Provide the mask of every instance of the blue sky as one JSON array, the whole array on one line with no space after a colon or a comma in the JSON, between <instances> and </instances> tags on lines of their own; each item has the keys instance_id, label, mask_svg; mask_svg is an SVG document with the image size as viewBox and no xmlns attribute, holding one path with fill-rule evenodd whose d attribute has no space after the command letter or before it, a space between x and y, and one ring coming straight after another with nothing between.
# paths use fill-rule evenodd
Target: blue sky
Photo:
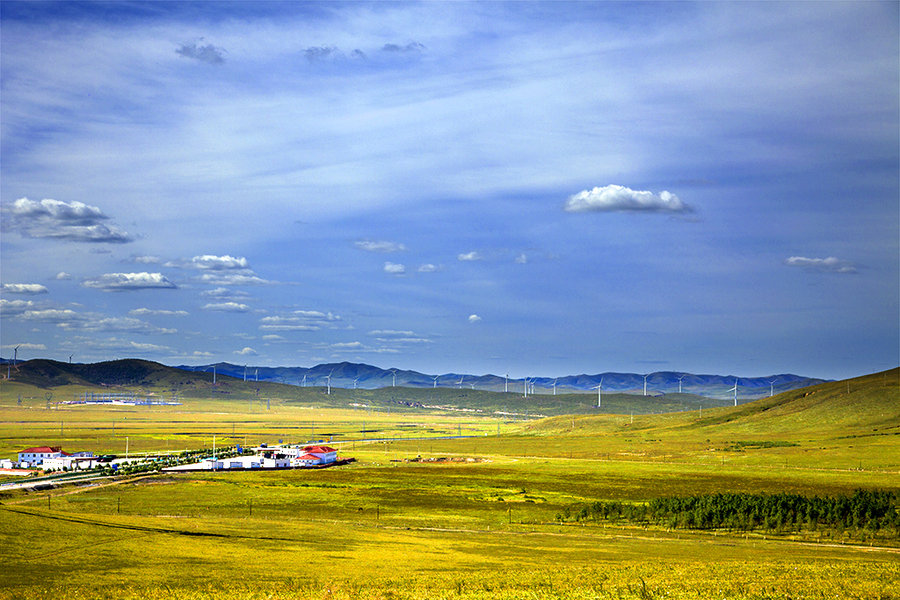
<instances>
[{"instance_id":1,"label":"blue sky","mask_svg":"<svg viewBox=\"0 0 900 600\"><path fill-rule=\"evenodd\" d=\"M894 367L900 362L900 122L898 3L189 3L1 3L2 41L2 239L2 354L88 362L127 356L190 365L217 361L276 366L347 360L431 372L509 373L514 376L669 370L754 376L788 372L834 379Z\"/></svg>"}]
</instances>

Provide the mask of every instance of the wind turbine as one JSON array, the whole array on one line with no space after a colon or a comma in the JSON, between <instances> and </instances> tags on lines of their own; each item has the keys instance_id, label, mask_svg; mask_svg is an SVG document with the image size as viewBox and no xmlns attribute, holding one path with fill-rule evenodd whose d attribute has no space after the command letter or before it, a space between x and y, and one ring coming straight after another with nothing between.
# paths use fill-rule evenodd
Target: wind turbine
<instances>
[{"instance_id":1,"label":"wind turbine","mask_svg":"<svg viewBox=\"0 0 900 600\"><path fill-rule=\"evenodd\" d=\"M776 379L767 382L770 383L770 396L771 398L774 394L774 383L778 381L777 377Z\"/></svg>"},{"instance_id":2,"label":"wind turbine","mask_svg":"<svg viewBox=\"0 0 900 600\"><path fill-rule=\"evenodd\" d=\"M682 376L678 378L679 384L679 393L682 393L682 383L683 379L687 376L687 374L683 374Z\"/></svg>"},{"instance_id":3,"label":"wind turbine","mask_svg":"<svg viewBox=\"0 0 900 600\"><path fill-rule=\"evenodd\" d=\"M508 385L509 373L507 372L505 376L505 393L508 393L509 389L508 390Z\"/></svg>"},{"instance_id":4,"label":"wind turbine","mask_svg":"<svg viewBox=\"0 0 900 600\"><path fill-rule=\"evenodd\" d=\"M728 390L730 392L734 391L734 405L736 408L737 404L737 394L738 384L738 380L736 377L734 387Z\"/></svg>"},{"instance_id":5,"label":"wind turbine","mask_svg":"<svg viewBox=\"0 0 900 600\"><path fill-rule=\"evenodd\" d=\"M70 354L69 357L69 364L73 363L72 362L72 360L73 354Z\"/></svg>"},{"instance_id":6,"label":"wind turbine","mask_svg":"<svg viewBox=\"0 0 900 600\"><path fill-rule=\"evenodd\" d=\"M529 383L527 377L525 377L524 380L524 397L527 398L528 396L528 387Z\"/></svg>"},{"instance_id":7,"label":"wind turbine","mask_svg":"<svg viewBox=\"0 0 900 600\"><path fill-rule=\"evenodd\" d=\"M359 377L358 377L353 380L354 388L352 389L358 389L358 385Z\"/></svg>"},{"instance_id":8,"label":"wind turbine","mask_svg":"<svg viewBox=\"0 0 900 600\"><path fill-rule=\"evenodd\" d=\"M601 408L602 404L602 387L603 377L601 377L601 379L598 385L593 387L598 390L598 402L597 409Z\"/></svg>"},{"instance_id":9,"label":"wind turbine","mask_svg":"<svg viewBox=\"0 0 900 600\"><path fill-rule=\"evenodd\" d=\"M554 379L553 386L553 394L555 397L556 393L556 390L558 378L556 379Z\"/></svg>"},{"instance_id":10,"label":"wind turbine","mask_svg":"<svg viewBox=\"0 0 900 600\"><path fill-rule=\"evenodd\" d=\"M435 390L437 381L440 376L437 376L433 377L433 390L434 388Z\"/></svg>"},{"instance_id":11,"label":"wind turbine","mask_svg":"<svg viewBox=\"0 0 900 600\"><path fill-rule=\"evenodd\" d=\"M643 396L647 396L647 378L649 377L649 373L642 376L644 381L643 384Z\"/></svg>"},{"instance_id":12,"label":"wind turbine","mask_svg":"<svg viewBox=\"0 0 900 600\"><path fill-rule=\"evenodd\" d=\"M461 389L462 384L464 379L464 375L462 375L458 383L458 389Z\"/></svg>"},{"instance_id":13,"label":"wind turbine","mask_svg":"<svg viewBox=\"0 0 900 600\"><path fill-rule=\"evenodd\" d=\"M301 387L306 387L307 375L308 374L304 374L302 381Z\"/></svg>"},{"instance_id":14,"label":"wind turbine","mask_svg":"<svg viewBox=\"0 0 900 600\"><path fill-rule=\"evenodd\" d=\"M392 375L392 387L395 387L396 385L396 369L391 369L390 371Z\"/></svg>"},{"instance_id":15,"label":"wind turbine","mask_svg":"<svg viewBox=\"0 0 900 600\"><path fill-rule=\"evenodd\" d=\"M330 395L331 391L331 386L330 384L331 380L331 376L333 373L334 369L332 369L328 376L326 376L327 391L327 395Z\"/></svg>"}]
</instances>

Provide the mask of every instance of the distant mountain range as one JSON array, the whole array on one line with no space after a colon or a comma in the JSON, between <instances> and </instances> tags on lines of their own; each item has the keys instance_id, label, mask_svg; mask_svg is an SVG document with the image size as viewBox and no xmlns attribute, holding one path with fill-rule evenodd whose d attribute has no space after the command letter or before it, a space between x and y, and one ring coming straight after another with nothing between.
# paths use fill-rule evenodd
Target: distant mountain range
<instances>
[{"instance_id":1,"label":"distant mountain range","mask_svg":"<svg viewBox=\"0 0 900 600\"><path fill-rule=\"evenodd\" d=\"M320 364L312 367L254 367L222 362L195 366L181 365L174 367L187 371L210 371L250 381L256 380L302 386L326 386L329 376L331 387L373 389L393 386L421 388L467 388L499 392L506 391L524 393L525 379L508 379L494 374L480 375L449 373L435 375L400 369L384 369L366 364L345 362ZM714 398L729 398L737 381L739 398L757 398L821 383L827 380L790 374L780 374L763 377L738 377L731 375L701 375L669 371L659 371L645 375L647 395L661 395L682 392ZM584 374L555 378L545 377L528 378L529 393L552 394L555 385L557 393L585 392L595 390L602 380L603 391L644 394L644 374L606 372L592 375Z\"/></svg>"}]
</instances>

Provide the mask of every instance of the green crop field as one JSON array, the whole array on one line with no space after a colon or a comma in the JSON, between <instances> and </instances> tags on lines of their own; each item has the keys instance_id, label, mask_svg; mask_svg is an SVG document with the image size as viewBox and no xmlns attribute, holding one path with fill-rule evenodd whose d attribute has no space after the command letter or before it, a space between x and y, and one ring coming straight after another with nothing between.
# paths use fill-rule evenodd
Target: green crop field
<instances>
[{"instance_id":1,"label":"green crop field","mask_svg":"<svg viewBox=\"0 0 900 600\"><path fill-rule=\"evenodd\" d=\"M125 407L65 406L47 402L48 389L6 381L0 389L0 457L30 445L49 444L108 453L174 451L240 443L327 440L356 463L323 470L157 474L109 479L39 491L0 491L0 542L3 548L0 598L373 598L605 599L610 598L900 598L900 543L895 530L860 527L767 528L745 531L675 527L619 520L571 521L559 518L567 509L598 501L639 505L655 498L723 493L850 496L858 489L900 493L900 373L895 370L843 382L827 383L739 406L657 414L636 413L561 415L541 420L500 418L489 413L413 409L389 403L358 402L349 389L339 399L272 393L267 405L255 397L186 397L181 406ZM78 393L65 386L51 389L55 397Z\"/></svg>"}]
</instances>

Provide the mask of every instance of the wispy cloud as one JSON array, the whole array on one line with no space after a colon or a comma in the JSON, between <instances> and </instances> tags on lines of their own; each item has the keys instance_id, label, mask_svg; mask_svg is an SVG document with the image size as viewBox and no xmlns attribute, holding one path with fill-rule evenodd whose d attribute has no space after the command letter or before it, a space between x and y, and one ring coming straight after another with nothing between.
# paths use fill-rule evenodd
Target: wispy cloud
<instances>
[{"instance_id":1,"label":"wispy cloud","mask_svg":"<svg viewBox=\"0 0 900 600\"><path fill-rule=\"evenodd\" d=\"M114 291L129 291L151 289L176 289L177 286L160 273L138 272L140 273L108 273L92 279L85 280L81 286L109 292Z\"/></svg>"},{"instance_id":2,"label":"wispy cloud","mask_svg":"<svg viewBox=\"0 0 900 600\"><path fill-rule=\"evenodd\" d=\"M681 201L676 195L666 191L655 194L649 191L640 191L618 185L609 185L579 192L569 197L564 206L565 210L569 212L611 212L688 213L694 210Z\"/></svg>"},{"instance_id":3,"label":"wispy cloud","mask_svg":"<svg viewBox=\"0 0 900 600\"><path fill-rule=\"evenodd\" d=\"M225 61L224 55L225 51L223 48L217 47L211 44L199 45L197 41L189 44L183 44L174 51L183 57L192 59L212 65L222 65ZM204 41L201 38L200 42Z\"/></svg>"},{"instance_id":4,"label":"wispy cloud","mask_svg":"<svg viewBox=\"0 0 900 600\"><path fill-rule=\"evenodd\" d=\"M72 275L64 271L62 271L56 274L55 279L57 280L70 280L72 279Z\"/></svg>"},{"instance_id":5,"label":"wispy cloud","mask_svg":"<svg viewBox=\"0 0 900 600\"><path fill-rule=\"evenodd\" d=\"M340 316L333 313L310 310L298 310L286 315L270 316L261 318L259 329L266 331L318 331L324 328L332 328L341 320Z\"/></svg>"},{"instance_id":6,"label":"wispy cloud","mask_svg":"<svg viewBox=\"0 0 900 600\"><path fill-rule=\"evenodd\" d=\"M203 310L212 311L227 312L242 313L250 311L250 307L245 304L234 302L223 302L221 303L208 303L202 307Z\"/></svg>"},{"instance_id":7,"label":"wispy cloud","mask_svg":"<svg viewBox=\"0 0 900 600\"><path fill-rule=\"evenodd\" d=\"M3 208L8 215L6 227L27 237L56 239L81 242L108 243L124 243L134 241L131 235L113 226L107 226L102 222L109 218L97 207L76 201L66 202L50 199L34 201L24 197Z\"/></svg>"},{"instance_id":8,"label":"wispy cloud","mask_svg":"<svg viewBox=\"0 0 900 600\"><path fill-rule=\"evenodd\" d=\"M421 273L432 273L437 272L442 269L440 266L429 263L427 263L419 266L417 270Z\"/></svg>"},{"instance_id":9,"label":"wispy cloud","mask_svg":"<svg viewBox=\"0 0 900 600\"><path fill-rule=\"evenodd\" d=\"M470 251L472 252L458 254L457 259L464 262L478 261L483 260L483 256L479 252L475 251Z\"/></svg>"},{"instance_id":10,"label":"wispy cloud","mask_svg":"<svg viewBox=\"0 0 900 600\"><path fill-rule=\"evenodd\" d=\"M829 273L850 274L857 273L857 268L852 262L834 257L820 258L810 258L798 256L791 256L783 262L788 266L798 267L808 271L812 271Z\"/></svg>"},{"instance_id":11,"label":"wispy cloud","mask_svg":"<svg viewBox=\"0 0 900 600\"><path fill-rule=\"evenodd\" d=\"M48 289L44 286L40 284L3 284L0 287L0 292L10 294L16 294L31 295L44 294L48 293Z\"/></svg>"},{"instance_id":12,"label":"wispy cloud","mask_svg":"<svg viewBox=\"0 0 900 600\"><path fill-rule=\"evenodd\" d=\"M128 314L132 316L174 316L181 317L190 315L186 310L151 309L144 307L130 310Z\"/></svg>"},{"instance_id":13,"label":"wispy cloud","mask_svg":"<svg viewBox=\"0 0 900 600\"><path fill-rule=\"evenodd\" d=\"M355 242L355 246L360 249L368 252L387 253L392 253L406 250L405 244L387 241L377 241L363 240Z\"/></svg>"},{"instance_id":14,"label":"wispy cloud","mask_svg":"<svg viewBox=\"0 0 900 600\"><path fill-rule=\"evenodd\" d=\"M199 277L199 281L207 284L220 286L231 285L264 285L272 283L254 274L244 273L216 272L218 273L205 273Z\"/></svg>"}]
</instances>

